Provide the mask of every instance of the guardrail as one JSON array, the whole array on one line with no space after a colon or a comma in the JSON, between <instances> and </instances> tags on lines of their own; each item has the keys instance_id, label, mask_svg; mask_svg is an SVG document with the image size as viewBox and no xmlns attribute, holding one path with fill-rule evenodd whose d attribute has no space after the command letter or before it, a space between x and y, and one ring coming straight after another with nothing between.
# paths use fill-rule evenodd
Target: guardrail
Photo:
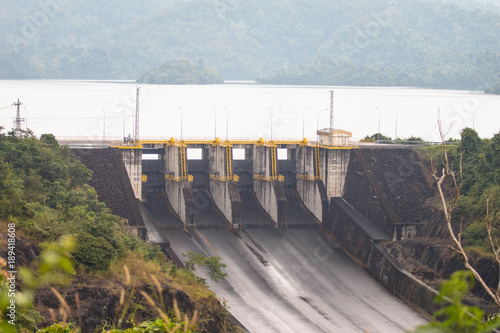
<instances>
[{"instance_id":1,"label":"guardrail","mask_svg":"<svg viewBox=\"0 0 500 333\"><path fill-rule=\"evenodd\" d=\"M62 144L68 143L73 147L90 145L107 147L108 146L126 143L126 138L114 136L106 137L106 138L94 136L89 137L77 136L59 136L55 138ZM424 141L387 140L376 140L372 142L364 142L360 139L355 138L350 140L350 146L364 145L413 145L417 146L436 145L442 145L442 142ZM287 142L300 142L304 138L284 137L273 138L274 143ZM231 137L228 141L233 142L254 141L256 142L261 138L249 137ZM189 141L210 142L214 140L213 138L203 137L191 137L187 138L183 138L183 141ZM172 137L144 137L139 141L164 141L166 142L172 139ZM319 144L315 137L313 138L306 138L308 146L313 146ZM446 142L447 145L457 145L459 142ZM265 142L270 142L270 137L262 138ZM181 138L173 137L177 143ZM226 139L220 139L222 144ZM320 143L321 147L325 145Z\"/></svg>"},{"instance_id":2,"label":"guardrail","mask_svg":"<svg viewBox=\"0 0 500 333\"><path fill-rule=\"evenodd\" d=\"M444 143L441 141L436 142L430 141L414 141L392 140L376 140L372 142L364 142L360 140L358 143L360 145L419 145L423 146L428 145L441 145ZM446 142L447 145L458 145L459 142Z\"/></svg>"}]
</instances>

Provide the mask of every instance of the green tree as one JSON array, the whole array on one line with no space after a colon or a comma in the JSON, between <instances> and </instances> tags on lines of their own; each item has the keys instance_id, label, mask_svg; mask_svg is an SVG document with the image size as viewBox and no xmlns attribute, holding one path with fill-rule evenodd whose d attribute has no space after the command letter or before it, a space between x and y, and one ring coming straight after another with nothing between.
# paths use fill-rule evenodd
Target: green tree
<instances>
[{"instance_id":1,"label":"green tree","mask_svg":"<svg viewBox=\"0 0 500 333\"><path fill-rule=\"evenodd\" d=\"M449 280L447 280L441 285L439 294L434 302L442 307L434 313L435 321L425 325L420 326L413 331L413 333L435 332L458 333L482 333L493 332L496 328L500 327L500 321L496 319L489 321L485 317L485 312L476 307L464 305L462 301L466 294L472 287L474 283L474 275L469 271L456 271L451 276Z\"/></svg>"},{"instance_id":2,"label":"green tree","mask_svg":"<svg viewBox=\"0 0 500 333\"><path fill-rule=\"evenodd\" d=\"M367 142L386 141L390 141L393 139L380 133L376 133L370 136L367 135L366 137L359 141L363 142Z\"/></svg>"},{"instance_id":3,"label":"green tree","mask_svg":"<svg viewBox=\"0 0 500 333\"><path fill-rule=\"evenodd\" d=\"M13 171L11 166L0 157L0 217L6 218L10 215L19 216L23 215L25 206L25 202L23 199L24 191L23 193L24 186L23 181Z\"/></svg>"},{"instance_id":4,"label":"green tree","mask_svg":"<svg viewBox=\"0 0 500 333\"><path fill-rule=\"evenodd\" d=\"M188 259L184 264L187 270L194 271L197 265L203 266L208 269L208 273L211 279L217 282L227 277L227 273L223 273L222 268L225 268L227 266L221 262L221 258L216 256L208 257L200 253L197 254L192 251L189 251L186 253L181 254Z\"/></svg>"},{"instance_id":5,"label":"green tree","mask_svg":"<svg viewBox=\"0 0 500 333\"><path fill-rule=\"evenodd\" d=\"M481 140L478 135L478 134L474 129L468 128L464 128L461 132L461 140L459 146L459 152L464 152L464 158L466 159L478 153L481 148Z\"/></svg>"},{"instance_id":6,"label":"green tree","mask_svg":"<svg viewBox=\"0 0 500 333\"><path fill-rule=\"evenodd\" d=\"M84 265L89 269L95 271L106 271L109 267L111 263L117 256L117 252L113 246L103 237L96 237L90 234L80 233L77 238L78 248L73 257L76 262Z\"/></svg>"}]
</instances>

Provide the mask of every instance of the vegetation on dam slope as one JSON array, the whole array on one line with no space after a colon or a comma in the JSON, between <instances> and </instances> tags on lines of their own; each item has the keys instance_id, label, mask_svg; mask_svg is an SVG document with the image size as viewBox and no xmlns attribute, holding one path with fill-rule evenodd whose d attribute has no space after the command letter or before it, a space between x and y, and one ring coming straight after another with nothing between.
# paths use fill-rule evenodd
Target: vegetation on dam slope
<instances>
[{"instance_id":1,"label":"vegetation on dam slope","mask_svg":"<svg viewBox=\"0 0 500 333\"><path fill-rule=\"evenodd\" d=\"M98 200L95 190L86 184L92 175L88 169L72 156L68 148L60 146L52 135L42 135L38 140L31 132L21 139L11 135L0 134L0 229L7 230L9 226L15 225L16 255L16 268L26 267L17 285L30 302L18 301L16 327L35 331L37 327L45 327L55 320L80 326L87 333L95 329L126 328L143 321L159 318L158 308L162 309L175 323L185 321L185 314L191 321L197 311L196 326L198 330L210 332L233 332L237 329L231 324L230 315L211 291L190 271L179 269L169 262L159 247L149 245L129 234L126 229L127 222L117 216L111 214L106 206ZM6 280L0 274L0 311L6 307ZM0 236L0 246L7 249L8 234L1 231ZM173 299L177 300L179 311L183 314L175 315ZM4 325L8 318L5 311L2 316ZM65 235L76 241L74 247ZM6 262L5 252L1 251L1 255ZM154 307L148 297L154 301Z\"/></svg>"}]
</instances>

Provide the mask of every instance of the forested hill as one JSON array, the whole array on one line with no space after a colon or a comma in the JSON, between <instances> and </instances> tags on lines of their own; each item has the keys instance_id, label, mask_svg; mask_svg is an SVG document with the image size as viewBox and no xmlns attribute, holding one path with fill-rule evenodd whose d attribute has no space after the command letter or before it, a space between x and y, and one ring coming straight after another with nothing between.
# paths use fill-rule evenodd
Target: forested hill
<instances>
[{"instance_id":1,"label":"forested hill","mask_svg":"<svg viewBox=\"0 0 500 333\"><path fill-rule=\"evenodd\" d=\"M278 0L274 1L198 0L169 1L159 0L104 1L88 0L56 0L44 2L36 0L4 0L0 6L0 40L3 46L0 50L0 78L133 79L167 61L183 58L195 62L202 60L208 66L213 67L226 79L251 79L268 76L291 66L309 63L319 59L351 64L355 67L368 66L382 72L391 71L412 75L416 73L452 73L454 78L442 84L450 85L459 77L461 82L470 82L466 88L474 89L492 85L499 73L500 35L500 11L498 6L486 1L468 2L457 0L455 4L433 0L381 0L377 1L321 0ZM382 75L376 84L385 85ZM476 76L468 79L471 72Z\"/></svg>"}]
</instances>

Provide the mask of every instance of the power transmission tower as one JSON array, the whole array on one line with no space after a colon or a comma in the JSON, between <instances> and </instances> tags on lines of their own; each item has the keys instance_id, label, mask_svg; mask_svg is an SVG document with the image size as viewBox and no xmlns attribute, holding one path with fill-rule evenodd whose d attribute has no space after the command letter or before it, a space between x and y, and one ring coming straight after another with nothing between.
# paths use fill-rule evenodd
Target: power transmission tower
<instances>
[{"instance_id":1,"label":"power transmission tower","mask_svg":"<svg viewBox=\"0 0 500 333\"><path fill-rule=\"evenodd\" d=\"M138 143L139 141L139 103L140 91L140 87L137 87L136 96L136 106L135 129L135 133L134 142Z\"/></svg>"},{"instance_id":2,"label":"power transmission tower","mask_svg":"<svg viewBox=\"0 0 500 333\"><path fill-rule=\"evenodd\" d=\"M14 132L15 136L20 137L21 135L22 128L21 127L22 122L26 121L25 120L24 118L21 118L20 111L20 106L24 104L23 103L22 104L18 98L17 102L15 102L11 105L17 107L17 111L15 120L14 121Z\"/></svg>"},{"instance_id":3,"label":"power transmission tower","mask_svg":"<svg viewBox=\"0 0 500 333\"><path fill-rule=\"evenodd\" d=\"M334 106L333 102L334 96L334 90L331 90L330 93L330 120L329 139L329 144L332 145L333 141L334 122Z\"/></svg>"}]
</instances>

